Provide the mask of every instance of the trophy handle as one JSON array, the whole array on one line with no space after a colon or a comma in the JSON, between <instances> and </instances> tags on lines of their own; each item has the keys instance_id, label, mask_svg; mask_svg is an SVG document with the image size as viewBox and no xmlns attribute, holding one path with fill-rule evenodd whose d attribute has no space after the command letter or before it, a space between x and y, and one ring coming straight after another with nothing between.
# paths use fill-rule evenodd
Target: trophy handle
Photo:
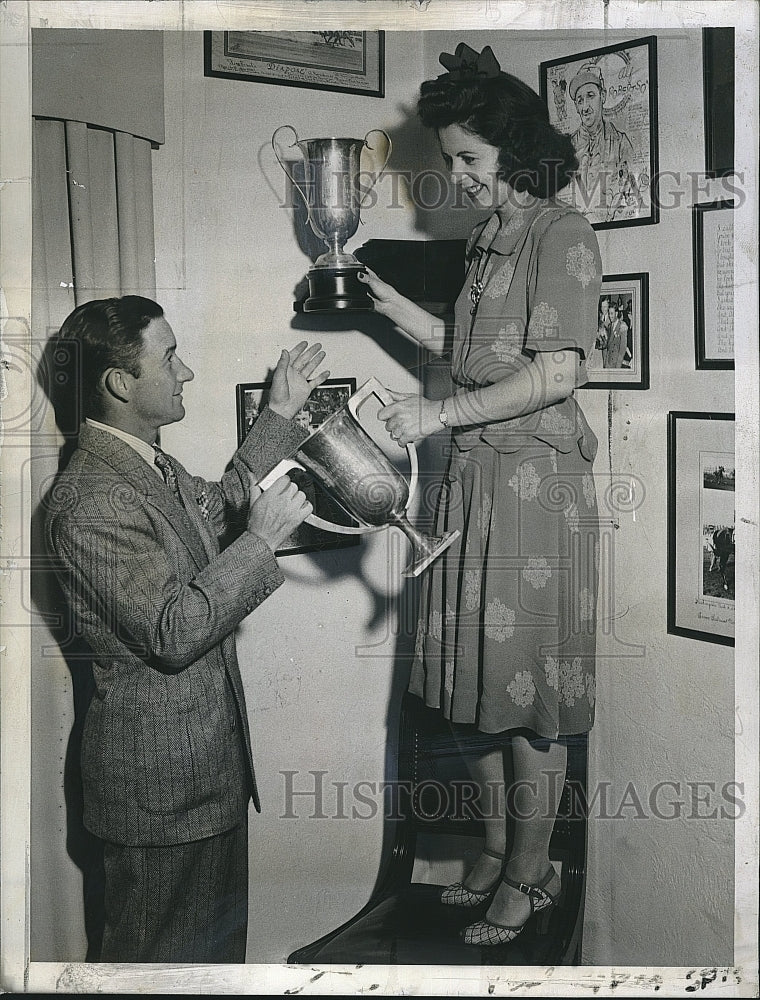
<instances>
[{"instance_id":1,"label":"trophy handle","mask_svg":"<svg viewBox=\"0 0 760 1000\"><path fill-rule=\"evenodd\" d=\"M384 529L386 525L373 526L367 525L356 526L340 525L326 520L316 514L312 513L305 520L304 522L328 532L353 535L366 534ZM296 469L307 472L304 466L294 459L283 459L256 484L263 491L271 487L276 480L289 471Z\"/></svg>"},{"instance_id":2,"label":"trophy handle","mask_svg":"<svg viewBox=\"0 0 760 1000\"><path fill-rule=\"evenodd\" d=\"M364 136L364 145L371 150L375 149L368 140L373 135L383 135L387 143L387 151L381 167L376 173L372 174L373 178L372 184L362 196L359 203L359 210L363 209L365 200L383 173L389 161L392 150L392 142L389 135L383 129L372 129Z\"/></svg>"},{"instance_id":3,"label":"trophy handle","mask_svg":"<svg viewBox=\"0 0 760 1000\"><path fill-rule=\"evenodd\" d=\"M358 409L371 395L375 395L384 405L389 405L395 401L389 391L373 375L348 399L346 406L354 418L359 422ZM410 462L409 503L415 495L418 483L418 461L416 448L414 444L410 443L406 447Z\"/></svg>"},{"instance_id":4,"label":"trophy handle","mask_svg":"<svg viewBox=\"0 0 760 1000\"><path fill-rule=\"evenodd\" d=\"M298 136L295 128L289 125L284 125L277 128L272 136L271 142L274 153L282 169L300 195L307 209L307 216L309 223L311 220L311 213L307 196L287 162L280 154L277 143L279 134L284 131L290 131L294 137L294 141L287 146L288 150L298 146Z\"/></svg>"}]
</instances>

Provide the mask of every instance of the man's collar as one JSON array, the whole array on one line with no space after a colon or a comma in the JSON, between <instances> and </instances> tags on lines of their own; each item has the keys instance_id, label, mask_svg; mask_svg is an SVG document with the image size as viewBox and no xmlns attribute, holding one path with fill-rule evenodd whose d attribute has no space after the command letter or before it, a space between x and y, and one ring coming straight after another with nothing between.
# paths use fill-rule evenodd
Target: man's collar
<instances>
[{"instance_id":1,"label":"man's collar","mask_svg":"<svg viewBox=\"0 0 760 1000\"><path fill-rule=\"evenodd\" d=\"M121 429L87 417L85 422L89 426L105 432L109 433L123 441L136 451L156 472L160 476L161 474L154 464L155 453L152 446L143 440Z\"/></svg>"}]
</instances>

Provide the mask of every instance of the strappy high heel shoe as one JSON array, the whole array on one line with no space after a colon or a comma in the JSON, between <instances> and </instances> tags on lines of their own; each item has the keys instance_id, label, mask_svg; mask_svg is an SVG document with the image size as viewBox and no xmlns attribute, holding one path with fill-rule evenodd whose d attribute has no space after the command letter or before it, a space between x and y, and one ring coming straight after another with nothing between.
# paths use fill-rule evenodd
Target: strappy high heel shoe
<instances>
[{"instance_id":1,"label":"strappy high heel shoe","mask_svg":"<svg viewBox=\"0 0 760 1000\"><path fill-rule=\"evenodd\" d=\"M557 874L556 870L551 864L548 871L538 884L530 885L513 880L505 875L501 878L504 883L528 896L530 901L531 911L523 924L515 927L500 924L484 919L469 925L461 932L464 943L485 946L494 946L508 943L516 938L535 914L542 913L542 919L546 919L548 912L557 902L561 895L561 889L553 896L545 888Z\"/></svg>"},{"instance_id":2,"label":"strappy high heel shoe","mask_svg":"<svg viewBox=\"0 0 760 1000\"><path fill-rule=\"evenodd\" d=\"M454 883L448 886L442 891L440 900L444 905L467 909L474 908L488 901L498 887L501 877L501 872L489 888L483 891L476 891L469 888L462 882ZM505 854L492 851L484 847L481 853L504 863Z\"/></svg>"}]
</instances>

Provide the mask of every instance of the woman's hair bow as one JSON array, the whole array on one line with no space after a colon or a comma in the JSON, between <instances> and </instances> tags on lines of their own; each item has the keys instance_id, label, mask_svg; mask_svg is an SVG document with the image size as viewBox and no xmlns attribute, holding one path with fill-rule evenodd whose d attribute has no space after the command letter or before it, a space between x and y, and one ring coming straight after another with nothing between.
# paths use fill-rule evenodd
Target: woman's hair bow
<instances>
[{"instance_id":1,"label":"woman's hair bow","mask_svg":"<svg viewBox=\"0 0 760 1000\"><path fill-rule=\"evenodd\" d=\"M480 54L468 45L463 42L458 44L454 54L442 53L439 57L439 61L446 69L451 80L465 80L479 77L486 78L491 78L499 76L501 72L500 66L490 46L486 45Z\"/></svg>"}]
</instances>

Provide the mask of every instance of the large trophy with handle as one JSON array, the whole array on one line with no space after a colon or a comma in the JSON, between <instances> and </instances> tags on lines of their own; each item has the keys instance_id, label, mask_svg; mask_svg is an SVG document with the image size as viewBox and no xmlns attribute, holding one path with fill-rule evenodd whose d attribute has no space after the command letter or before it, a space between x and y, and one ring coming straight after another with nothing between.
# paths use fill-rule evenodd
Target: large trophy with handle
<instances>
[{"instance_id":1,"label":"large trophy with handle","mask_svg":"<svg viewBox=\"0 0 760 1000\"><path fill-rule=\"evenodd\" d=\"M311 229L327 245L327 251L319 256L308 272L309 296L303 307L305 312L356 311L372 311L373 302L365 287L356 276L364 267L353 254L345 251L344 246L357 230L362 204L387 164L391 150L391 138L381 129L370 130L364 138L317 138L300 140L294 128L284 124L272 135L272 146L279 163L305 202ZM362 170L362 155L368 150L374 156L382 156L382 166L373 170ZM295 148L299 151L303 167L303 182L297 178L291 153ZM371 178L370 187L362 190L362 178Z\"/></svg>"},{"instance_id":2,"label":"large trophy with handle","mask_svg":"<svg viewBox=\"0 0 760 1000\"><path fill-rule=\"evenodd\" d=\"M376 378L370 378L344 405L329 417L303 442L292 458L283 460L258 483L264 490L290 469L302 469L312 474L323 484L350 515L360 522L359 526L337 525L311 513L306 519L308 523L327 531L348 534L364 534L395 525L405 533L412 545L413 557L403 576L417 577L460 536L458 529L437 537L420 532L409 522L407 511L418 481L418 463L413 443L407 446L410 462L410 479L409 483L360 424L358 413L360 406L373 394L385 405L393 402L392 396Z\"/></svg>"}]
</instances>

